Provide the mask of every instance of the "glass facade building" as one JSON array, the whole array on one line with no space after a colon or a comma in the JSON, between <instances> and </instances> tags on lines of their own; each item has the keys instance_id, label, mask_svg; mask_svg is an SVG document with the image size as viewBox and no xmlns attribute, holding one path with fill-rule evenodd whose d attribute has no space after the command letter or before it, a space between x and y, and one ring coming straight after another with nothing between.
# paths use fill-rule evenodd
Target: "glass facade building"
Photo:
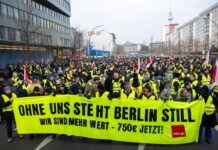
<instances>
[{"instance_id":1,"label":"glass facade building","mask_svg":"<svg viewBox=\"0 0 218 150\"><path fill-rule=\"evenodd\" d=\"M70 0L0 0L0 54L0 63L2 64L2 60L6 58L8 52L8 56L13 53L20 57L18 60L9 60L12 62L8 62L10 64L22 61L22 54L19 54L19 51L36 53L35 58L45 57L45 59L50 59L55 56L61 57L65 54L66 55L71 53L71 49L70 40L71 39L70 20L71 13ZM6 62L3 62L4 65ZM40 55L40 57L36 57ZM34 60L34 56L32 59Z\"/></svg>"}]
</instances>

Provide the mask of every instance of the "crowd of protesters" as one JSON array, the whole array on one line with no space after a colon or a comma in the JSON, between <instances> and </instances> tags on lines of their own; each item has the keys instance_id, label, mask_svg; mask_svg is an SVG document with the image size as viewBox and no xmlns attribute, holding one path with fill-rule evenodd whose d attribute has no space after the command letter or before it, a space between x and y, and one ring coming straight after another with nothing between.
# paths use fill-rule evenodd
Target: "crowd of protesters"
<instances>
[{"instance_id":1,"label":"crowd of protesters","mask_svg":"<svg viewBox=\"0 0 218 150\"><path fill-rule=\"evenodd\" d=\"M1 123L6 123L6 129L9 143L13 141L12 134L12 122L14 119L12 104L16 97L38 96L47 95L68 94L84 96L91 100L92 97L103 98L108 98L108 100L113 101L113 99L128 99L133 101L161 100L166 101L170 100L175 101L190 102L201 99L205 99L205 103L210 102L209 106L211 110L205 110L200 130L199 142L200 140L203 127L205 127L205 135L207 144L211 142L212 134L211 128L217 125L215 110L218 100L218 86L215 86L212 90L210 87L215 62L215 58L212 58L208 64L204 64L204 59L198 57L176 58L172 59L168 58L153 57L151 65L147 66L147 58L140 58L140 70L136 71L138 63L138 58L122 57L112 57L108 58L89 59L75 60L71 60L63 59L59 60L55 59L49 62L34 63L26 64L8 65L0 73L0 105Z\"/></svg>"}]
</instances>

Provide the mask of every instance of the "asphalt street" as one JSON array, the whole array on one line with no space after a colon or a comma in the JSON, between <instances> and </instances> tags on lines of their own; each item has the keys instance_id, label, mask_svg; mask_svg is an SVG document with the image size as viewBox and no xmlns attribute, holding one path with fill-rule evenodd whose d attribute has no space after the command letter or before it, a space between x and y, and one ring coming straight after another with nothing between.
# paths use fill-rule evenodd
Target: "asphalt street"
<instances>
[{"instance_id":1,"label":"asphalt street","mask_svg":"<svg viewBox=\"0 0 218 150\"><path fill-rule=\"evenodd\" d=\"M26 135L23 139L19 139L18 135L16 134L16 130L13 131L14 139L12 143L7 143L7 138L5 128L5 123L4 125L0 125L0 150L218 150L218 132L213 129L213 138L211 144L207 144L203 137L201 143L195 143L180 145L157 145L130 143L106 141L102 141L93 139L83 139L79 137L68 137L61 135L59 135L55 138L52 137L52 135L35 135L34 139L29 139L29 136Z\"/></svg>"}]
</instances>

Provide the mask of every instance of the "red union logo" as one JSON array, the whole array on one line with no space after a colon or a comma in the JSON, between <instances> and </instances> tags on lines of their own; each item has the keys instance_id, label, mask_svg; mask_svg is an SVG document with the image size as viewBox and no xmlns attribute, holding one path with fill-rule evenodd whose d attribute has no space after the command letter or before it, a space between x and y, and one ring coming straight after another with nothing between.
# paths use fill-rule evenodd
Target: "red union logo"
<instances>
[{"instance_id":1,"label":"red union logo","mask_svg":"<svg viewBox=\"0 0 218 150\"><path fill-rule=\"evenodd\" d=\"M182 137L186 137L185 126L183 125L173 125L172 127L171 125L172 133L172 137L175 138Z\"/></svg>"}]
</instances>

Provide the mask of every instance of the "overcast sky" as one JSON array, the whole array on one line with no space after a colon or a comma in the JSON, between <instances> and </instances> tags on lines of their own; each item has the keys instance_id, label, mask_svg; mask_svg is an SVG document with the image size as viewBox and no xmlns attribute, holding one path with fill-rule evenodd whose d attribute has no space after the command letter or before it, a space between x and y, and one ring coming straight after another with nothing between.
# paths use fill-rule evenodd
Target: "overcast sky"
<instances>
[{"instance_id":1,"label":"overcast sky","mask_svg":"<svg viewBox=\"0 0 218 150\"><path fill-rule=\"evenodd\" d=\"M168 24L169 4L169 0L71 0L71 9L72 13L71 20L71 26L78 27L83 30L88 31L92 30L95 26L100 25L105 25L97 30L104 30L116 34L117 39L117 43L121 44L127 41L138 43L143 43L144 40L147 45L150 41L152 35L154 41L161 40L161 31L163 25ZM173 22L177 23L181 25L196 16L201 12L217 2L218 0L172 0L172 9L174 20Z\"/></svg>"}]
</instances>

